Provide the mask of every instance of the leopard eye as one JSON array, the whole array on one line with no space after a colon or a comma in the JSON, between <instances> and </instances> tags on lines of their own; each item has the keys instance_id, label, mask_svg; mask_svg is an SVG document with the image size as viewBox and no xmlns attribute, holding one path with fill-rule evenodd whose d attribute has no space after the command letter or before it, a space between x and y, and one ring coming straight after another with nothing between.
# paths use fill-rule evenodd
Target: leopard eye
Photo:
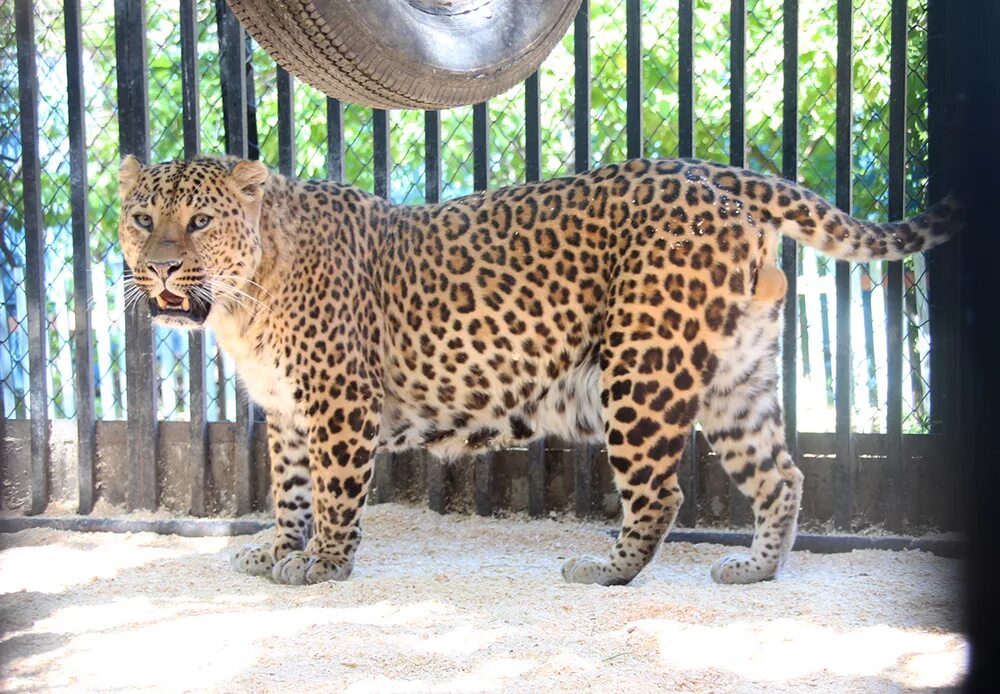
<instances>
[{"instance_id":1,"label":"leopard eye","mask_svg":"<svg viewBox=\"0 0 1000 694\"><path fill-rule=\"evenodd\" d=\"M140 213L133 216L134 223L140 228L146 230L150 230L153 225L153 218L148 214Z\"/></svg>"},{"instance_id":2,"label":"leopard eye","mask_svg":"<svg viewBox=\"0 0 1000 694\"><path fill-rule=\"evenodd\" d=\"M189 231L197 231L206 228L212 219L209 215L203 214L198 214L191 218L189 225Z\"/></svg>"}]
</instances>

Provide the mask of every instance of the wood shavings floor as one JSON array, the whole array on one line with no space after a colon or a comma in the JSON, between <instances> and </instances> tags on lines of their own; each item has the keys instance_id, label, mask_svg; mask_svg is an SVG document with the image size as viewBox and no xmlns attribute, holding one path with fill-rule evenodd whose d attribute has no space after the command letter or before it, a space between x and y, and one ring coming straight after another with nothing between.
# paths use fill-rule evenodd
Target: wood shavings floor
<instances>
[{"instance_id":1,"label":"wood shavings floor","mask_svg":"<svg viewBox=\"0 0 1000 694\"><path fill-rule=\"evenodd\" d=\"M752 586L716 586L709 578L710 562L732 549L713 545L666 544L656 560L630 587L605 588L563 584L559 572L563 557L606 552L609 540L604 528L566 521L439 516L427 510L388 504L369 508L354 576L346 583L290 588L232 572L227 560L248 538L180 538L146 534L120 535L31 530L0 537L0 690L14 692L86 691L559 692L885 692L944 687L960 682L969 650L957 627L958 562L919 552L858 551L839 555L794 554L780 580Z\"/></svg>"}]
</instances>

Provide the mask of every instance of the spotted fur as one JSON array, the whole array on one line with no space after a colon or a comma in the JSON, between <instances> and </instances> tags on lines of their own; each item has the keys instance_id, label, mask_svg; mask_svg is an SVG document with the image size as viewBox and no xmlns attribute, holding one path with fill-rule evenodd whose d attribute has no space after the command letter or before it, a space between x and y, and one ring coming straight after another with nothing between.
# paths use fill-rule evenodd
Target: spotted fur
<instances>
[{"instance_id":1,"label":"spotted fur","mask_svg":"<svg viewBox=\"0 0 1000 694\"><path fill-rule=\"evenodd\" d=\"M445 458L551 435L606 445L623 506L622 530L607 557L571 559L562 570L567 581L606 584L626 584L650 561L674 521L682 499L677 464L696 418L739 489L752 500L757 527L749 554L721 559L711 570L717 582L736 583L769 579L782 567L794 540L803 478L785 448L781 409L776 393L776 353L786 282L776 263L776 240L782 233L836 258L858 261L891 258L930 248L948 237L948 203L903 223L873 224L852 218L794 183L696 160L634 160L570 177L479 193L439 205L395 206L355 188L331 182L287 180L256 163L210 158L147 167L130 158L122 166L121 244L136 281L164 323L188 328L203 319L233 359L250 394L268 413L273 499L278 531L272 546L246 548L234 560L241 571L271 575L279 583L301 583L346 578L351 572L375 452L422 446ZM189 296L191 311L177 308Z\"/></svg>"}]
</instances>

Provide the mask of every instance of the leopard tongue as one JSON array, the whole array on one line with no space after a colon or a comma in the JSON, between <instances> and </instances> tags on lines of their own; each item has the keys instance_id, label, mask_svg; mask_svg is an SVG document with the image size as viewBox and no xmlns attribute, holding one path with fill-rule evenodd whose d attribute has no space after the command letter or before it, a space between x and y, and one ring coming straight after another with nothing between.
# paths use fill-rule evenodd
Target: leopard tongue
<instances>
[{"instance_id":1,"label":"leopard tongue","mask_svg":"<svg viewBox=\"0 0 1000 694\"><path fill-rule=\"evenodd\" d=\"M168 290L165 290L155 298L161 310L178 309L185 311L190 311L190 298L177 296Z\"/></svg>"}]
</instances>

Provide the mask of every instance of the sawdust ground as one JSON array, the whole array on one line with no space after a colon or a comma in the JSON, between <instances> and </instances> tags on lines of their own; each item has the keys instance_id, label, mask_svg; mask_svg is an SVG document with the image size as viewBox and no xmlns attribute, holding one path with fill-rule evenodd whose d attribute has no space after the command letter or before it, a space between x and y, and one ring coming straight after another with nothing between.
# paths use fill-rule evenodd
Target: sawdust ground
<instances>
[{"instance_id":1,"label":"sawdust ground","mask_svg":"<svg viewBox=\"0 0 1000 694\"><path fill-rule=\"evenodd\" d=\"M119 535L30 530L0 537L0 690L14 692L68 691L273 691L386 692L463 691L560 692L889 692L957 684L966 666L968 647L957 626L958 562L919 552L858 551L837 555L795 554L779 580L752 586L716 586L707 573L711 562L732 549L711 545L667 544L654 562L631 586L611 588L563 584L558 571L564 557L607 551L606 528L566 521L439 516L428 510L388 504L367 509L365 535L352 579L344 583L290 588L232 572L227 560L248 538L184 538L146 534Z\"/></svg>"}]
</instances>

